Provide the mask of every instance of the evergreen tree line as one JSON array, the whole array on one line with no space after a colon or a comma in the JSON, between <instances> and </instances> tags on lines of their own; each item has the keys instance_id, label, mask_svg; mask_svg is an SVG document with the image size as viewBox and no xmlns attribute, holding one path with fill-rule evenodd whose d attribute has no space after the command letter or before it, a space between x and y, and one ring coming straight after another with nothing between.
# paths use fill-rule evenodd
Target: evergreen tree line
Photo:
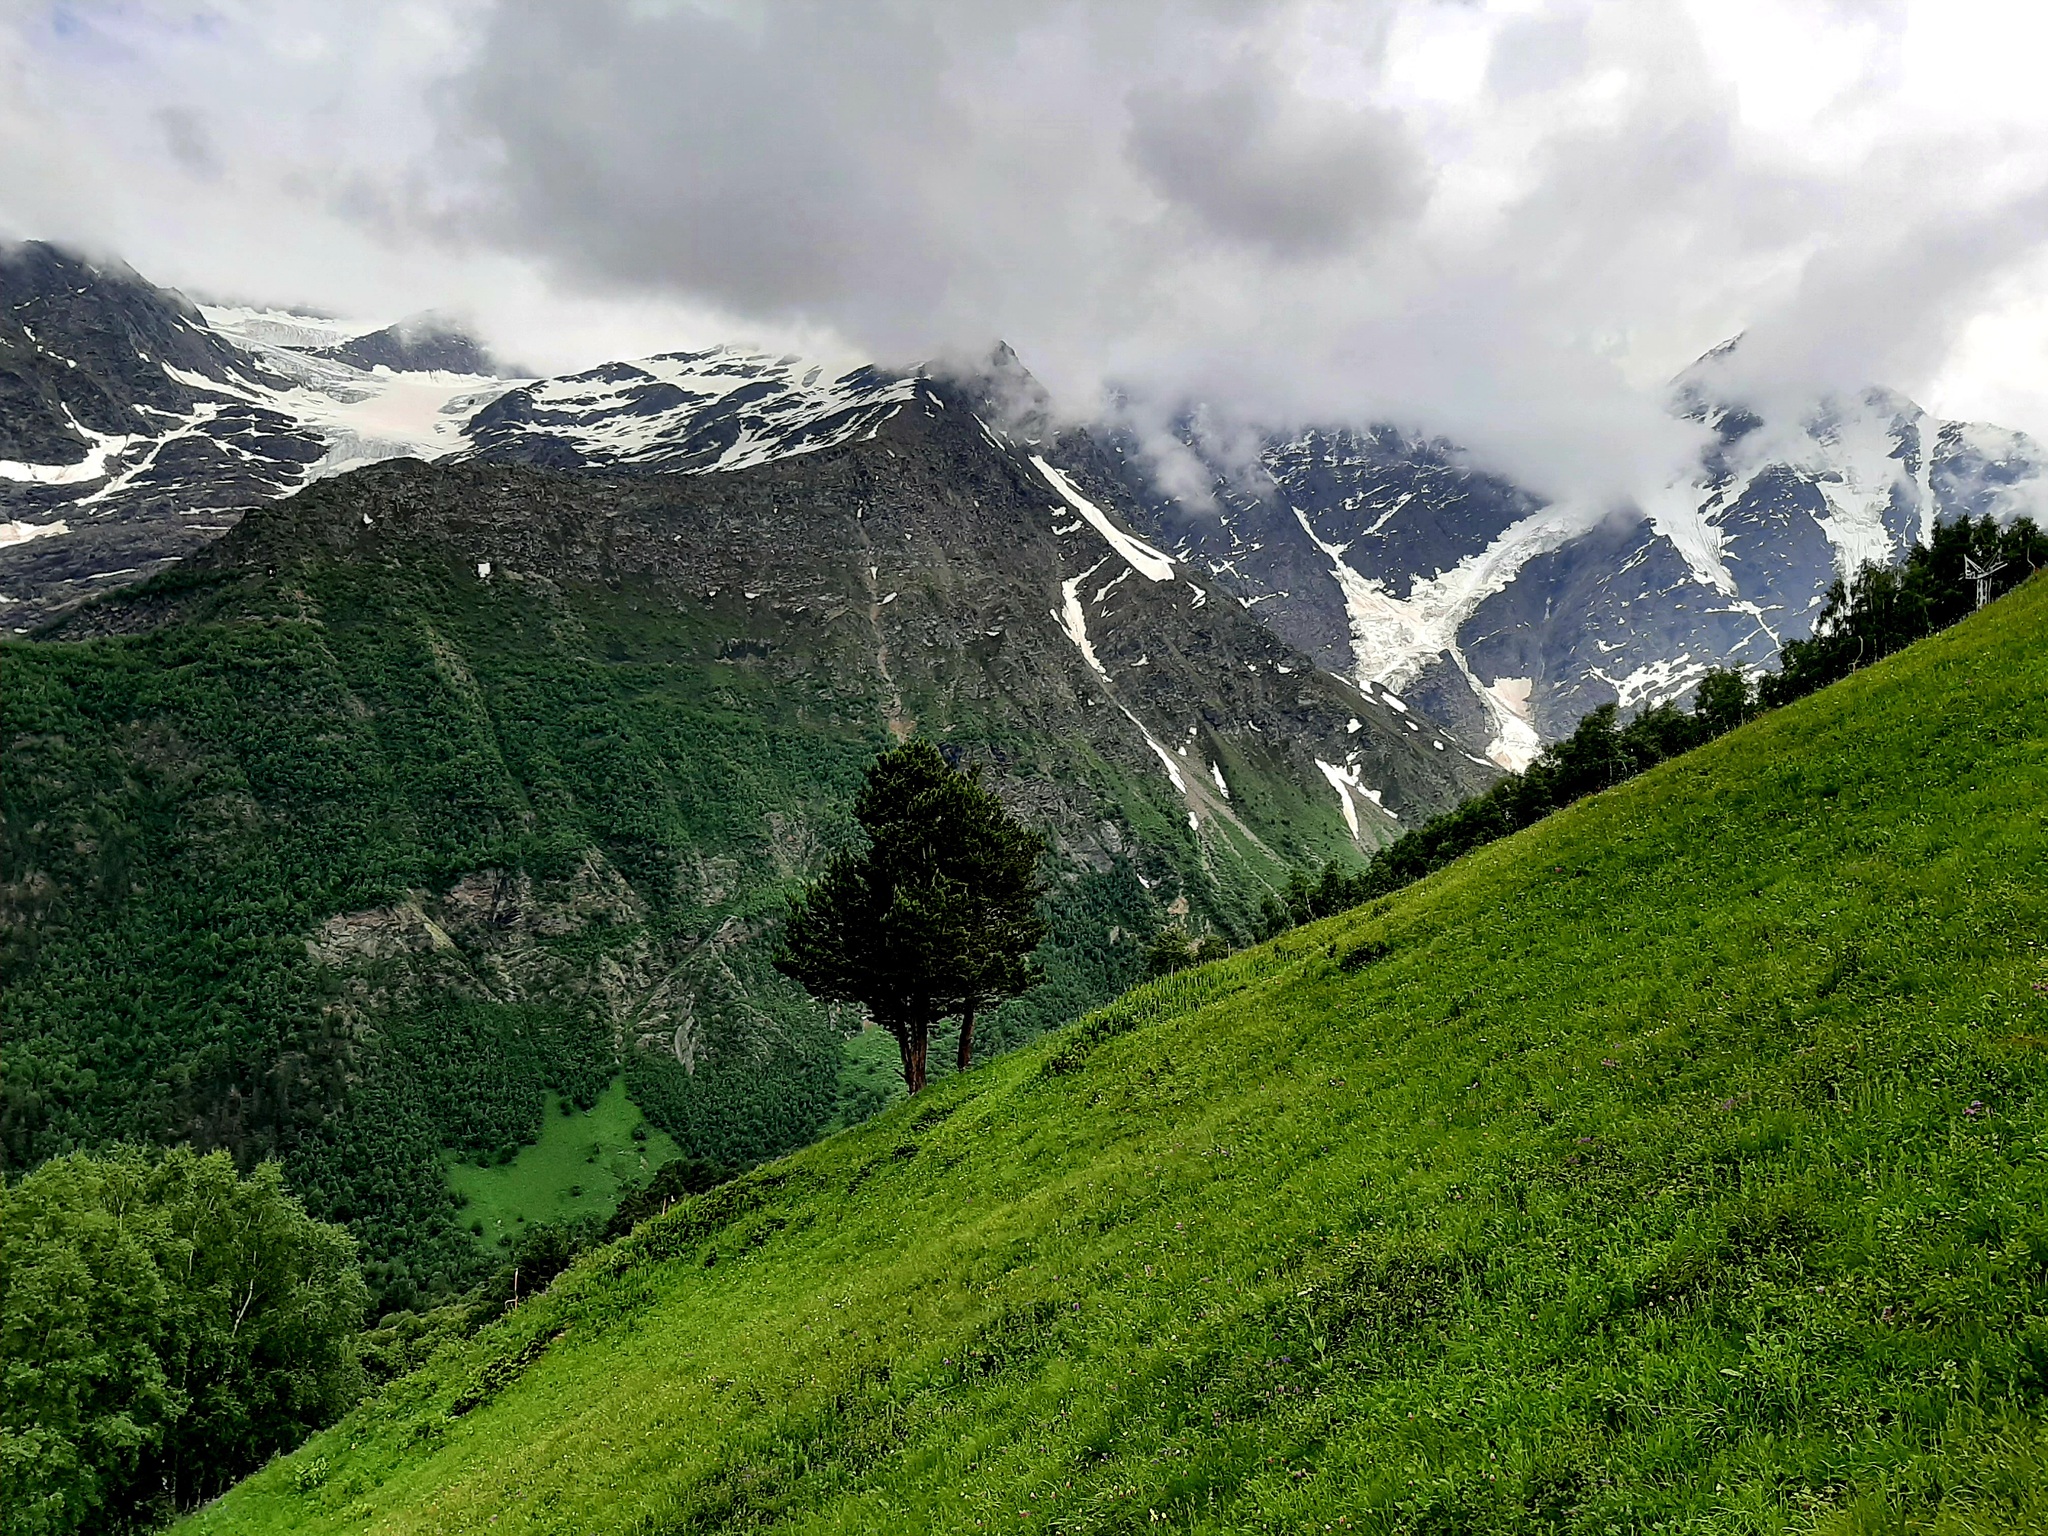
<instances>
[{"instance_id":1,"label":"evergreen tree line","mask_svg":"<svg viewBox=\"0 0 2048 1536\"><path fill-rule=\"evenodd\" d=\"M2002 596L2048 562L2048 535L2024 517L2002 529L1988 516L1937 523L1929 544L1916 546L1896 567L1865 566L1851 582L1834 582L1810 638L1783 643L1780 670L1752 678L1736 670L1712 670L1698 683L1690 711L1667 702L1622 722L1616 704L1601 705L1585 717L1570 736L1545 748L1529 767L1394 840L1361 869L1332 860L1317 874L1296 868L1280 893L1265 898L1258 937L1263 939L1400 889L1479 847L1724 733L1760 713L1794 701L1961 619L1976 606L1976 583L1966 575L1965 559L2000 567L1989 583L1989 596ZM1177 951L1170 941L1155 946L1154 974L1198 961L1183 939Z\"/></svg>"}]
</instances>

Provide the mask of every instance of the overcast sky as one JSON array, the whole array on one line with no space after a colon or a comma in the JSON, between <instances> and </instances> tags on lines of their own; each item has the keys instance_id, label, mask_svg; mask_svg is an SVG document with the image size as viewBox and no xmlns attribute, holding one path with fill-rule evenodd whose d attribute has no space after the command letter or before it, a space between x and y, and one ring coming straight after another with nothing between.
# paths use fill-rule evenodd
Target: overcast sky
<instances>
[{"instance_id":1,"label":"overcast sky","mask_svg":"<svg viewBox=\"0 0 2048 1536\"><path fill-rule=\"evenodd\" d=\"M1626 497L1668 475L1691 445L1662 409L1669 377L1712 344L1744 332L1742 388L1779 401L1880 380L1936 410L2048 432L2048 8L2022 0L1473 0L1234 3L740 3L736 0L422 0L320 5L221 0L47 4L0 0L0 233L79 244L195 294L310 306L382 321L429 306L464 314L504 353L550 370L727 338L901 362L979 349L999 335L1077 408L1114 382L1144 402L1199 398L1252 421L1391 419L1447 434L1551 496Z\"/></svg>"}]
</instances>

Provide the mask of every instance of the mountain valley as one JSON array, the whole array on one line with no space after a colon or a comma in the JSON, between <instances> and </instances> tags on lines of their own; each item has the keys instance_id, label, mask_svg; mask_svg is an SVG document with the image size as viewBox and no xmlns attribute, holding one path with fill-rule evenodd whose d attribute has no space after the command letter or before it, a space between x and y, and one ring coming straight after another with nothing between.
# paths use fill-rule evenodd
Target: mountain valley
<instances>
[{"instance_id":1,"label":"mountain valley","mask_svg":"<svg viewBox=\"0 0 2048 1536\"><path fill-rule=\"evenodd\" d=\"M22 1169L63 1148L131 1136L283 1156L316 1215L348 1221L368 1245L376 1294L393 1306L433 1296L489 1261L461 1231L442 1157L505 1158L536 1135L548 1092L588 1106L619 1073L653 1123L691 1155L746 1166L875 1107L842 1094L842 1039L858 1022L814 1007L769 969L782 895L849 834L845 807L861 768L881 745L919 731L992 774L1005 797L1053 838L1058 868L1047 984L986 1022L983 1038L1000 1050L1111 996L1141 975L1145 940L1168 919L1244 938L1287 869L1371 848L1492 780L1494 769L1383 690L1368 694L1314 667L1214 585L1136 540L1100 508L1085 464L1063 471L984 424L966 387L916 379L900 400L850 402L788 450L712 475L535 468L505 439L458 461L378 463L253 506L231 531L154 578L66 609L32 640L0 647L5 770L0 779L0 924L11 980L0 1156Z\"/></svg>"},{"instance_id":2,"label":"mountain valley","mask_svg":"<svg viewBox=\"0 0 2048 1536\"><path fill-rule=\"evenodd\" d=\"M1709 357L1674 397L1716 445L1665 504L1619 514L1548 504L1444 443L1385 426L1269 431L1247 461L1190 414L1184 444L1213 471L1212 504L1170 496L1125 424L1066 419L1006 346L971 370L846 369L724 346L532 379L432 315L381 326L183 299L120 269L26 245L0 259L0 1174L123 1143L227 1150L244 1170L274 1158L306 1212L356 1240L389 1385L336 1430L195 1518L192 1530L723 1529L760 1522L939 1530L1049 1516L1075 1530L1214 1518L1317 1525L1372 1507L1391 1531L1692 1519L1709 1482L1813 1508L1903 1488L1933 1434L1959 1466L2006 1466L1999 1419L1927 1383L1974 1370L2031 1426L2041 1305L2020 1144L2035 1116L2033 894L2019 879L2040 767L2039 581L1907 652L1514 833L1348 915L1272 939L1277 900L1320 869L1330 890L1608 705L1650 717L1717 667L1762 673L1811 631L1833 583L1972 513L2007 523L2036 509L2043 456L2024 436L1934 419L1887 391L1819 407L1788 436L1718 398ZM856 837L849 806L878 752L922 736L1049 839L1043 983L980 1020L981 1061L903 1105L880 1031L847 1004L819 1005L775 969L788 897ZM1720 1437L1680 1438L1627 1391L1663 1350L1679 1362L1668 1399ZM1852 1184L1884 1204L1881 1241L1850 1222ZM1164 940L1178 962L1236 955L1142 986ZM1404 1427L1456 1400L1460 1434ZM1942 1248L1935 1207L1985 1235ZM1970 1308L1923 1303L1959 1274Z\"/></svg>"}]
</instances>

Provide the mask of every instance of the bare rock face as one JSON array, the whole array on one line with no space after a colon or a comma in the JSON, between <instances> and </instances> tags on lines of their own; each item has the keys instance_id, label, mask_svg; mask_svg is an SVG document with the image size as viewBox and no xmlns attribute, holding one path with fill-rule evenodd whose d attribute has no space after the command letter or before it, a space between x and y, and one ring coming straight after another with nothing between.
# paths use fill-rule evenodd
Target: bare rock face
<instances>
[{"instance_id":1,"label":"bare rock face","mask_svg":"<svg viewBox=\"0 0 2048 1536\"><path fill-rule=\"evenodd\" d=\"M381 368L394 372L442 372L473 376L503 376L510 373L480 344L452 322L429 313L315 351L318 356L334 359L366 372Z\"/></svg>"},{"instance_id":2,"label":"bare rock face","mask_svg":"<svg viewBox=\"0 0 2048 1536\"><path fill-rule=\"evenodd\" d=\"M622 1027L657 974L643 929L647 907L597 849L591 847L567 878L538 882L526 871L477 870L461 875L442 893L415 892L399 904L331 916L307 941L308 956L342 983L352 1018L362 1011L417 1006L424 988L442 988L497 1003L570 1000L595 1009ZM570 959L548 941L609 932L617 940L580 959Z\"/></svg>"},{"instance_id":3,"label":"bare rock face","mask_svg":"<svg viewBox=\"0 0 2048 1536\"><path fill-rule=\"evenodd\" d=\"M1385 685L1513 768L1604 702L1630 710L1684 697L1710 667L1770 668L1784 640L1807 637L1830 584L1870 562L1895 562L1941 518L2041 516L2048 503L2048 454L2025 436L1975 424L1938 421L1892 390L1818 401L1794 424L1766 426L1723 381L1724 348L1678 380L1673 410L1712 430L1696 476L1639 508L1551 506L1504 478L1473 468L1453 444L1378 425L1251 432L1252 463L1240 453L1243 436L1189 417L1185 441L1215 472L1211 496L1197 505L1162 491L1134 441L1112 434L1105 439L1147 534L1218 581L1318 664L1367 687Z\"/></svg>"},{"instance_id":4,"label":"bare rock face","mask_svg":"<svg viewBox=\"0 0 2048 1536\"><path fill-rule=\"evenodd\" d=\"M448 929L469 943L489 948L493 936L526 934L548 938L561 937L594 926L629 926L646 920L646 906L597 849L585 850L568 878L538 884L528 872L474 871L459 878L438 901L438 910Z\"/></svg>"},{"instance_id":5,"label":"bare rock face","mask_svg":"<svg viewBox=\"0 0 2048 1536\"><path fill-rule=\"evenodd\" d=\"M337 969L366 969L383 963L435 955L456 955L457 947L444 929L424 912L418 899L394 906L338 915L327 920L307 943L308 953L317 963Z\"/></svg>"}]
</instances>

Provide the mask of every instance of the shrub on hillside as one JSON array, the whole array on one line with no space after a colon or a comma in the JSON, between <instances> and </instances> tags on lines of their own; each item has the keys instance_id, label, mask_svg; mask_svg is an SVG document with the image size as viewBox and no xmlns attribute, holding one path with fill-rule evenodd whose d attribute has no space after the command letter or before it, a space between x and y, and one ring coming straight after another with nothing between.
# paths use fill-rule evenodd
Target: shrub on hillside
<instances>
[{"instance_id":1,"label":"shrub on hillside","mask_svg":"<svg viewBox=\"0 0 2048 1536\"><path fill-rule=\"evenodd\" d=\"M643 1187L625 1192L603 1235L608 1239L626 1235L641 1221L663 1212L678 1200L703 1193L738 1176L740 1169L711 1160L686 1157L667 1161Z\"/></svg>"},{"instance_id":2,"label":"shrub on hillside","mask_svg":"<svg viewBox=\"0 0 2048 1536\"><path fill-rule=\"evenodd\" d=\"M1150 979L1227 956L1230 944L1219 934L1210 931L1194 939L1183 926L1173 925L1160 930L1151 941L1146 951L1145 974Z\"/></svg>"}]
</instances>

